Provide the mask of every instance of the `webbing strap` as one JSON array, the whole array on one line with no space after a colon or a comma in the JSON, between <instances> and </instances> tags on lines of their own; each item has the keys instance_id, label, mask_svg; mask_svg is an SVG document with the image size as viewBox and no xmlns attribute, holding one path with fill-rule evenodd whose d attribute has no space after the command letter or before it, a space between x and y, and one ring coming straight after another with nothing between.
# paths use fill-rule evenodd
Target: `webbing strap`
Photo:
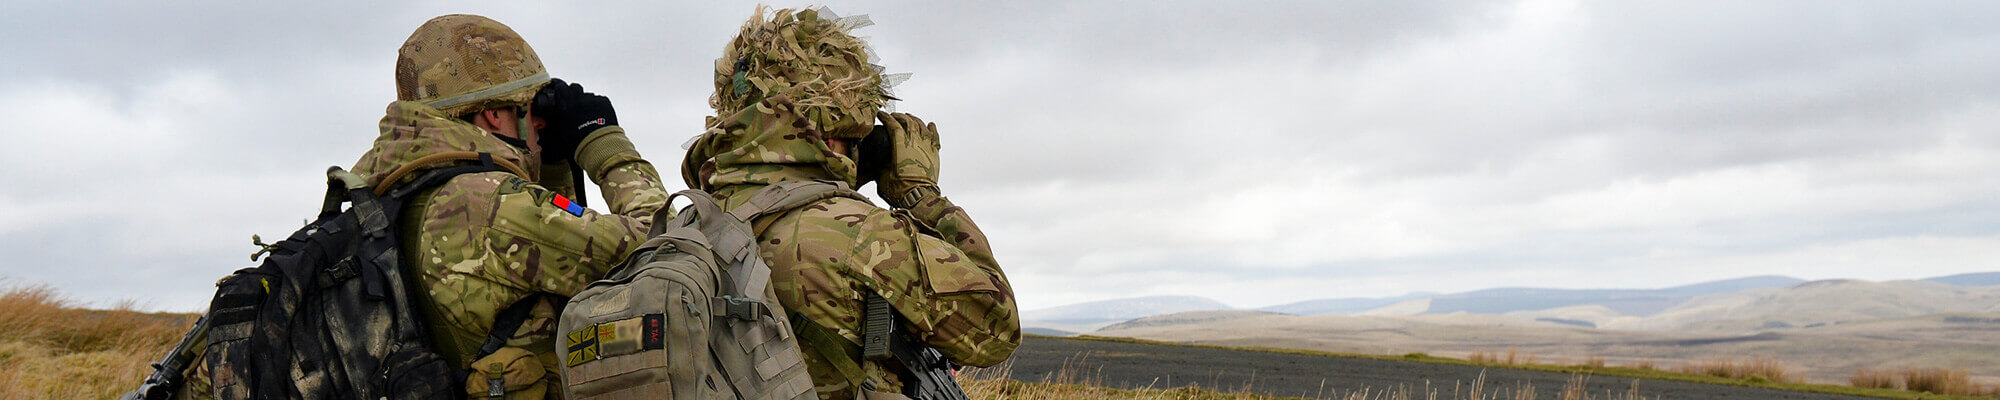
<instances>
[{"instance_id":1,"label":"webbing strap","mask_svg":"<svg viewBox=\"0 0 2000 400\"><path fill-rule=\"evenodd\" d=\"M742 236L744 243L715 243L718 251L735 253L734 257L742 261L730 263L729 273L737 278L736 289L746 297L758 298L765 291L769 281L770 267L757 255L755 227L749 225L757 218L787 211L833 197L850 197L866 202L866 198L847 188L844 183L820 181L784 181L761 188L746 203L729 210L729 215L742 222L741 229L747 229Z\"/></svg>"},{"instance_id":2,"label":"webbing strap","mask_svg":"<svg viewBox=\"0 0 2000 400\"><path fill-rule=\"evenodd\" d=\"M844 182L817 181L801 181L793 180L769 185L755 193L745 204L730 210L730 213L747 222L761 216L802 206L810 202L836 196L853 198L868 202L866 198L848 188Z\"/></svg>"},{"instance_id":3,"label":"webbing strap","mask_svg":"<svg viewBox=\"0 0 2000 400\"><path fill-rule=\"evenodd\" d=\"M861 388L867 377L855 354L860 348L846 339L837 332L815 322L799 313L793 313L791 320L792 325L797 332L799 339L812 347L835 368L840 375L847 380L851 388Z\"/></svg>"},{"instance_id":4,"label":"webbing strap","mask_svg":"<svg viewBox=\"0 0 2000 400\"><path fill-rule=\"evenodd\" d=\"M474 161L489 162L508 172L524 178L530 176L525 170L508 160L492 158L490 153L480 153L469 151L455 151L432 154L425 156L404 164L389 174L381 181L376 183L374 191L377 195L383 194L405 176L418 170L441 162L458 161Z\"/></svg>"},{"instance_id":5,"label":"webbing strap","mask_svg":"<svg viewBox=\"0 0 2000 400\"><path fill-rule=\"evenodd\" d=\"M529 318L533 308L545 296L538 294L534 294L518 300L498 314L486 340L479 349L478 353L469 360L478 360L493 354L505 346L506 342L512 338L522 324Z\"/></svg>"}]
</instances>

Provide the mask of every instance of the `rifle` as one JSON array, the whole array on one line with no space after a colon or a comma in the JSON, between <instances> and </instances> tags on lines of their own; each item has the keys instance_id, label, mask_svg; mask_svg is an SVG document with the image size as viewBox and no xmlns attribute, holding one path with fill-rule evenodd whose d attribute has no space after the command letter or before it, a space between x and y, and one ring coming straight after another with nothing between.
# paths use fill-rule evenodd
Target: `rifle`
<instances>
[{"instance_id":1,"label":"rifle","mask_svg":"<svg viewBox=\"0 0 2000 400\"><path fill-rule=\"evenodd\" d=\"M933 347L908 340L895 340L890 347L895 356L907 369L909 373L905 380L905 394L914 400L970 400L958 383L955 374L958 366Z\"/></svg>"},{"instance_id":2,"label":"rifle","mask_svg":"<svg viewBox=\"0 0 2000 400\"><path fill-rule=\"evenodd\" d=\"M147 377L139 388L120 396L119 400L168 400L179 387L186 382L182 374L193 360L197 353L207 346L206 334L208 330L209 316L205 313L185 335L181 341L160 360L150 364L155 371Z\"/></svg>"},{"instance_id":3,"label":"rifle","mask_svg":"<svg viewBox=\"0 0 2000 400\"><path fill-rule=\"evenodd\" d=\"M868 360L879 361L893 358L906 368L901 375L904 385L903 394L914 400L970 400L958 384L955 373L958 366L933 347L910 339L895 332L899 318L887 300L872 292L864 292L863 357Z\"/></svg>"}]
</instances>

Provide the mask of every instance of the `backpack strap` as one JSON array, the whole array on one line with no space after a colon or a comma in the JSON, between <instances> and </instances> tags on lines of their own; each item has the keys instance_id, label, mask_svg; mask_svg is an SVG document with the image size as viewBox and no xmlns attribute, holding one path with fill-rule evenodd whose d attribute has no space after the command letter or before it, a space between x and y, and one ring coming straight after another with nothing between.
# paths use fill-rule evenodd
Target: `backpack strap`
<instances>
[{"instance_id":1,"label":"backpack strap","mask_svg":"<svg viewBox=\"0 0 2000 400\"><path fill-rule=\"evenodd\" d=\"M532 309L547 296L538 292L518 300L497 314L486 340L471 359L476 360L493 354L503 347L513 336L531 315Z\"/></svg>"},{"instance_id":2,"label":"backpack strap","mask_svg":"<svg viewBox=\"0 0 2000 400\"><path fill-rule=\"evenodd\" d=\"M707 243L722 259L718 261L729 266L727 275L730 282L723 287L726 296L754 300L760 299L769 281L770 268L758 255L756 244L756 233L750 222L756 218L786 211L832 197L846 197L868 202L867 198L840 183L821 181L785 181L760 188L745 204L726 210L709 193L694 189L684 190L671 195L667 202L671 204L675 198L686 198L692 203L670 221L661 221L665 213L656 214L651 234L656 236L675 226L689 226L703 233L713 243Z\"/></svg>"},{"instance_id":3,"label":"backpack strap","mask_svg":"<svg viewBox=\"0 0 2000 400\"><path fill-rule=\"evenodd\" d=\"M758 217L785 211L818 201L833 197L848 197L872 204L867 198L849 188L845 182L792 180L767 185L751 197L748 202L728 211L747 223Z\"/></svg>"},{"instance_id":4,"label":"backpack strap","mask_svg":"<svg viewBox=\"0 0 2000 400\"><path fill-rule=\"evenodd\" d=\"M454 161L477 161L485 165L497 165L500 169L524 178L530 176L525 170L510 161L491 157L491 153L484 153L468 151L453 151L430 154L404 164L389 174L374 188L375 194L382 195L392 187L416 185L396 185L403 177L418 170L438 163Z\"/></svg>"},{"instance_id":5,"label":"backpack strap","mask_svg":"<svg viewBox=\"0 0 2000 400\"><path fill-rule=\"evenodd\" d=\"M759 256L755 241L757 229L752 225L757 218L779 214L823 200L836 197L845 197L868 203L867 198L847 187L844 183L825 181L784 181L761 188L746 203L730 209L728 213L744 223L744 227L749 229L748 235L749 241L740 245L716 243L718 251L734 251L745 257L758 258L749 262L731 264L730 274L742 280L736 286L744 293L754 297L761 296L769 282L770 268Z\"/></svg>"},{"instance_id":6,"label":"backpack strap","mask_svg":"<svg viewBox=\"0 0 2000 400\"><path fill-rule=\"evenodd\" d=\"M540 292L536 292L515 302L507 308L498 313L486 339L476 353L467 360L474 363L491 355L503 348L519 329L531 316L532 311L542 300L551 296ZM505 392L503 378L490 376L487 382L489 398L503 397ZM456 371L458 381L464 381L470 377L472 369L461 368Z\"/></svg>"},{"instance_id":7,"label":"backpack strap","mask_svg":"<svg viewBox=\"0 0 2000 400\"><path fill-rule=\"evenodd\" d=\"M478 163L447 166L428 170L406 183L385 187L399 177L392 176L384 179L384 185L379 185L374 189L377 194L399 199L407 198L411 195L439 186L462 174L495 171L515 172L506 168L505 160L494 159L487 153L477 153L473 159ZM433 163L458 161L456 159L444 159ZM401 170L415 164L406 164ZM524 177L527 175L516 175Z\"/></svg>"}]
</instances>

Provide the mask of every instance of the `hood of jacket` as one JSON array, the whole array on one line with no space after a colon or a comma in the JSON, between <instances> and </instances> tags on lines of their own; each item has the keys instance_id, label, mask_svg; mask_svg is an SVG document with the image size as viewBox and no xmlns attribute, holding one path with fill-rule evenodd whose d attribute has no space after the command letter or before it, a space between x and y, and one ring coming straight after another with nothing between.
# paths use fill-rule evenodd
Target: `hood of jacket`
<instances>
[{"instance_id":1,"label":"hood of jacket","mask_svg":"<svg viewBox=\"0 0 2000 400\"><path fill-rule=\"evenodd\" d=\"M466 151L491 154L494 159L510 161L530 173L539 170L539 160L526 156L526 151L509 144L493 134L467 122L446 115L439 110L414 101L397 101L388 106L386 114L379 123L380 133L369 150L354 165L351 171L365 178L371 186L379 185L391 172L424 156L445 152ZM533 180L537 177L529 176L523 178Z\"/></svg>"},{"instance_id":2,"label":"hood of jacket","mask_svg":"<svg viewBox=\"0 0 2000 400\"><path fill-rule=\"evenodd\" d=\"M857 167L852 159L829 148L823 139L825 135L785 96L774 96L730 115L709 120L709 129L690 146L682 165L682 176L687 186L726 196L740 189L731 187L741 185L762 186L788 180L821 180L847 183L851 188L856 185Z\"/></svg>"}]
</instances>

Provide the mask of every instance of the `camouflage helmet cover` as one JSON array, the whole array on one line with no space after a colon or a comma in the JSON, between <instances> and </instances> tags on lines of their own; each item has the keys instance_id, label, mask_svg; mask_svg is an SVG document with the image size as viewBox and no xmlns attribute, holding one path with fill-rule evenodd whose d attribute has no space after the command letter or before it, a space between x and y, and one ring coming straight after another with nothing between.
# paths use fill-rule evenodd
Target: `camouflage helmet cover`
<instances>
[{"instance_id":1,"label":"camouflage helmet cover","mask_svg":"<svg viewBox=\"0 0 2000 400\"><path fill-rule=\"evenodd\" d=\"M482 16L455 14L433 18L419 27L400 48L396 66L398 100L423 102L446 113L455 116L483 109L525 106L549 78L544 66L528 43L506 25Z\"/></svg>"},{"instance_id":2,"label":"camouflage helmet cover","mask_svg":"<svg viewBox=\"0 0 2000 400\"><path fill-rule=\"evenodd\" d=\"M870 63L869 50L865 42L851 34L852 29L868 25L866 18L837 18L824 9L776 10L767 21L764 8L760 6L716 62L714 81L716 91L709 99L718 116L729 116L766 98L783 95L793 100L805 117L831 136L838 138L859 138L868 134L876 112L890 100L880 68Z\"/></svg>"}]
</instances>

